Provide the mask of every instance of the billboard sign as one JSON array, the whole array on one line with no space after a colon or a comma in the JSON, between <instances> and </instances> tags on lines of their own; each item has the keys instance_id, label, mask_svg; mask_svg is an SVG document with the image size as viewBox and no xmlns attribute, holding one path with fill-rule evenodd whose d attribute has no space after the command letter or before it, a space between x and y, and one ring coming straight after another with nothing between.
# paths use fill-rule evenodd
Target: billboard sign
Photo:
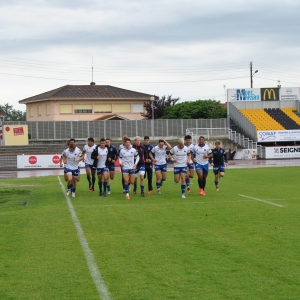
<instances>
[{"instance_id":1,"label":"billboard sign","mask_svg":"<svg viewBox=\"0 0 300 300\"><path fill-rule=\"evenodd\" d=\"M264 101L279 101L279 88L261 88L261 100Z\"/></svg>"},{"instance_id":2,"label":"billboard sign","mask_svg":"<svg viewBox=\"0 0 300 300\"><path fill-rule=\"evenodd\" d=\"M24 168L29 169L50 168L60 168L60 155L55 154L57 155L18 155L17 158L17 168L20 169ZM81 161L79 164L80 167L84 167L85 163Z\"/></svg>"},{"instance_id":3,"label":"billboard sign","mask_svg":"<svg viewBox=\"0 0 300 300\"><path fill-rule=\"evenodd\" d=\"M276 158L280 159L285 158L300 158L300 146L296 146L292 147L288 146L283 146L285 147L266 147L265 150L265 158L268 159L272 159Z\"/></svg>"},{"instance_id":4,"label":"billboard sign","mask_svg":"<svg viewBox=\"0 0 300 300\"><path fill-rule=\"evenodd\" d=\"M282 87L280 90L280 100L300 100L300 94L299 96L300 90L298 87L294 87L286 88Z\"/></svg>"},{"instance_id":5,"label":"billboard sign","mask_svg":"<svg viewBox=\"0 0 300 300\"><path fill-rule=\"evenodd\" d=\"M275 130L273 131L257 131L257 142L268 142L287 141L300 141L300 130Z\"/></svg>"},{"instance_id":6,"label":"billboard sign","mask_svg":"<svg viewBox=\"0 0 300 300\"><path fill-rule=\"evenodd\" d=\"M242 101L260 101L261 99L261 93L259 88L248 88L250 89L244 88L238 88L236 89L228 89L227 92L227 98L229 102Z\"/></svg>"}]
</instances>

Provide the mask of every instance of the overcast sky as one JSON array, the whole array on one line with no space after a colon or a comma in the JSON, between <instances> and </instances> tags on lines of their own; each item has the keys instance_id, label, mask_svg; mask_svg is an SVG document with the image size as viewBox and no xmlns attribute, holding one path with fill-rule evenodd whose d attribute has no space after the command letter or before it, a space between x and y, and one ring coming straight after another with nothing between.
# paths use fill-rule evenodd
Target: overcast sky
<instances>
[{"instance_id":1,"label":"overcast sky","mask_svg":"<svg viewBox=\"0 0 300 300\"><path fill-rule=\"evenodd\" d=\"M169 95L180 97L181 101L191 101L199 99L214 99L225 103L225 88L250 88L250 62L253 61L253 73L257 68L258 72L253 77L253 87L266 87L277 86L279 79L282 87L300 86L300 0L214 0L208 1L192 0L154 0L150 1L136 0L103 1L81 0L48 1L30 0L0 0L0 104L9 103L16 109L25 110L25 105L18 104L18 101L68 84L75 85L89 84L92 80L92 61L93 63L93 80L100 85L110 85L139 92L153 94L160 96Z\"/></svg>"}]
</instances>

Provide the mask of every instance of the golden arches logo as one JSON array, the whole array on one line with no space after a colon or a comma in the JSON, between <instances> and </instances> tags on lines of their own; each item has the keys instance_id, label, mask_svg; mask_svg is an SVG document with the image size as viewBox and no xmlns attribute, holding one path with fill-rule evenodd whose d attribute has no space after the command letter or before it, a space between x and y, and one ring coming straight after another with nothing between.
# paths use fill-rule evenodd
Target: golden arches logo
<instances>
[{"instance_id":1,"label":"golden arches logo","mask_svg":"<svg viewBox=\"0 0 300 300\"><path fill-rule=\"evenodd\" d=\"M268 100L277 100L275 91L273 90L275 89L265 89L263 95L263 100L267 100L266 97L266 93L268 96ZM271 98L272 94L273 96L275 97Z\"/></svg>"}]
</instances>

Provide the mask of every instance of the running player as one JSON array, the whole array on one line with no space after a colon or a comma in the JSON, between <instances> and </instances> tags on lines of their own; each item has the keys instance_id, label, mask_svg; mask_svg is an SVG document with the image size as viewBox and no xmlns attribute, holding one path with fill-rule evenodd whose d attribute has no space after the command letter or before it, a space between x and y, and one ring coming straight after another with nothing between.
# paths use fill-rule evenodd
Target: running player
<instances>
[{"instance_id":1,"label":"running player","mask_svg":"<svg viewBox=\"0 0 300 300\"><path fill-rule=\"evenodd\" d=\"M119 149L119 154L121 150L125 148L125 140L129 138L127 135L124 135L122 138L122 144L120 145L118 151ZM123 175L122 177L122 183L123 191L125 194L125 185ZM121 168L121 173L122 171L122 166ZM129 189L130 191L130 187L129 185ZM126 183L129 184L130 186L130 183ZM131 143L130 146L132 146Z\"/></svg>"},{"instance_id":2,"label":"running player","mask_svg":"<svg viewBox=\"0 0 300 300\"><path fill-rule=\"evenodd\" d=\"M175 183L178 183L181 178L181 186L182 198L186 198L185 195L186 181L187 169L187 165L191 159L191 155L190 150L188 147L184 145L184 139L180 138L177 145L171 149L169 155L170 159L174 162L174 179Z\"/></svg>"},{"instance_id":3,"label":"running player","mask_svg":"<svg viewBox=\"0 0 300 300\"><path fill-rule=\"evenodd\" d=\"M134 188L133 193L136 194L137 189L137 185L138 173L140 176L140 182L141 196L144 197L145 197L144 189L144 185L145 165L145 161L146 149L141 143L141 139L138 135L135 139L135 141L132 147L137 150L137 151L139 155L139 161L136 168L135 173L135 177Z\"/></svg>"},{"instance_id":4,"label":"running player","mask_svg":"<svg viewBox=\"0 0 300 300\"><path fill-rule=\"evenodd\" d=\"M199 137L198 145L194 145L194 159L193 159L195 164L196 170L198 176L199 194L204 196L206 195L204 189L205 191L206 179L208 174L209 166L208 160L207 156L209 152L209 147L205 142L205 138L202 136Z\"/></svg>"},{"instance_id":5,"label":"running player","mask_svg":"<svg viewBox=\"0 0 300 300\"><path fill-rule=\"evenodd\" d=\"M94 145L94 140L91 136L90 139L89 137L87 143L83 148L82 155L84 156L86 173L87 178L89 186L90 191L94 191L94 187L96 178L95 179L96 170L96 166L93 165L94 161L91 157L92 152L93 152L96 147L95 143ZM91 177L92 175L92 179Z\"/></svg>"},{"instance_id":6,"label":"running player","mask_svg":"<svg viewBox=\"0 0 300 300\"><path fill-rule=\"evenodd\" d=\"M126 200L130 200L129 191L129 185L128 183L134 184L135 180L135 170L137 165L139 161L139 157L138 153L131 145L131 141L128 137L125 140L124 148L120 150L119 156L120 164L120 165L122 169L122 176L124 180L124 185L126 196Z\"/></svg>"},{"instance_id":7,"label":"running player","mask_svg":"<svg viewBox=\"0 0 300 300\"><path fill-rule=\"evenodd\" d=\"M109 175L107 185L107 193L110 194L111 192L110 184L110 180L113 180L115 176L115 163L119 157L117 149L115 146L111 145L111 140L108 138L106 138L106 146L109 150L108 156L106 164L108 168Z\"/></svg>"},{"instance_id":8,"label":"running player","mask_svg":"<svg viewBox=\"0 0 300 300\"><path fill-rule=\"evenodd\" d=\"M68 150L69 146L69 140L67 143L67 148L64 150L63 151L60 157L60 167L64 167L64 177L65 181L68 182L68 179L66 167L63 162L64 162L63 157L64 152L67 150ZM68 183L67 183L67 187L68 187Z\"/></svg>"},{"instance_id":9,"label":"running player","mask_svg":"<svg viewBox=\"0 0 300 300\"><path fill-rule=\"evenodd\" d=\"M218 139L215 143L215 147L208 155L210 165L213 167L213 171L215 175L215 180L214 180L216 191L220 190L218 184L219 186L218 180L220 175L220 180L225 174L225 170L224 161L227 168L228 164L228 160L227 157L226 152L222 147L221 149L221 144L219 140Z\"/></svg>"},{"instance_id":10,"label":"running player","mask_svg":"<svg viewBox=\"0 0 300 300\"><path fill-rule=\"evenodd\" d=\"M149 154L151 158L155 164L156 182L157 191L160 196L161 193L161 187L163 183L166 179L167 173L166 152L167 151L172 149L172 147L166 140L160 139L158 145L154 147L153 148ZM155 157L154 159L153 155L154 153Z\"/></svg>"},{"instance_id":11,"label":"running player","mask_svg":"<svg viewBox=\"0 0 300 300\"><path fill-rule=\"evenodd\" d=\"M106 146L106 142L104 138L100 138L100 145L96 147L94 152L92 153L91 158L93 159L97 159L97 170L98 180L99 192L99 196L103 196L106 197L107 195L106 191L107 187L108 175L108 169L106 165L107 158L109 150ZM104 180L103 185L103 192L102 189L102 180Z\"/></svg>"},{"instance_id":12,"label":"running player","mask_svg":"<svg viewBox=\"0 0 300 300\"><path fill-rule=\"evenodd\" d=\"M153 166L152 162L153 162L149 154L153 148L153 147L150 143L149 135L144 137L144 142L143 146L146 148L145 157L145 174L144 179L148 178L147 179L148 183L148 194L151 194L153 189L152 184Z\"/></svg>"},{"instance_id":13,"label":"running player","mask_svg":"<svg viewBox=\"0 0 300 300\"><path fill-rule=\"evenodd\" d=\"M69 196L71 192L72 193L72 197L75 197L76 187L78 181L79 169L79 162L84 158L80 155L82 154L80 150L74 143L69 143L69 148L65 150L63 154L63 158L67 173L68 181L68 185L67 196Z\"/></svg>"},{"instance_id":14,"label":"running player","mask_svg":"<svg viewBox=\"0 0 300 300\"><path fill-rule=\"evenodd\" d=\"M191 158L187 165L187 169L186 184L188 193L190 193L190 178L193 178L194 176L194 170L195 168L193 160L194 156L193 158L194 145L191 142L192 138L190 135L186 135L184 138L185 146L187 146L190 150L191 154Z\"/></svg>"}]
</instances>

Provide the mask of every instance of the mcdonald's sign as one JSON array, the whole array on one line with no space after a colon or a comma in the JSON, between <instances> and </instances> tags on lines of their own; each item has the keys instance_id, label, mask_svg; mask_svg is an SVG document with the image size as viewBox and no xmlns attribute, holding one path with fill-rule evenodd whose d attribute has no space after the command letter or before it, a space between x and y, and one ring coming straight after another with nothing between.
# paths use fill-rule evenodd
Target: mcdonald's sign
<instances>
[{"instance_id":1,"label":"mcdonald's sign","mask_svg":"<svg viewBox=\"0 0 300 300\"><path fill-rule=\"evenodd\" d=\"M278 101L280 100L279 93L279 88L261 88L261 100L264 101Z\"/></svg>"}]
</instances>

